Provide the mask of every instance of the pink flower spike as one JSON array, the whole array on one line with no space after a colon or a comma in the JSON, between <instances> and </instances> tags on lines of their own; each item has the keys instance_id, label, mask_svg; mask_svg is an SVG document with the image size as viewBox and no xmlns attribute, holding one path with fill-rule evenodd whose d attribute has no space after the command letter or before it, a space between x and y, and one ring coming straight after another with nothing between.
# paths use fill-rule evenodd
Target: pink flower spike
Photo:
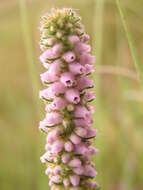
<instances>
[{"instance_id":1,"label":"pink flower spike","mask_svg":"<svg viewBox=\"0 0 143 190\"><path fill-rule=\"evenodd\" d=\"M70 176L70 180L72 185L74 186L78 186L80 181L80 177L77 175L72 175L74 176Z\"/></svg>"},{"instance_id":2,"label":"pink flower spike","mask_svg":"<svg viewBox=\"0 0 143 190\"><path fill-rule=\"evenodd\" d=\"M79 37L76 35L72 35L71 37L70 35L68 39L71 44L74 45L80 41Z\"/></svg>"},{"instance_id":3,"label":"pink flower spike","mask_svg":"<svg viewBox=\"0 0 143 190\"><path fill-rule=\"evenodd\" d=\"M83 74L85 72L85 68L80 64L77 62L73 62L75 63L71 63L69 66L69 68L70 72L74 74L74 75Z\"/></svg>"},{"instance_id":4,"label":"pink flower spike","mask_svg":"<svg viewBox=\"0 0 143 190\"><path fill-rule=\"evenodd\" d=\"M65 53L64 52L63 59L68 63L70 63L75 61L76 57L74 53L75 52L70 51Z\"/></svg>"},{"instance_id":5,"label":"pink flower spike","mask_svg":"<svg viewBox=\"0 0 143 190\"><path fill-rule=\"evenodd\" d=\"M77 82L77 86L78 90L84 90L82 89L92 88L94 83L93 80L90 79L86 76L78 78Z\"/></svg>"},{"instance_id":6,"label":"pink flower spike","mask_svg":"<svg viewBox=\"0 0 143 190\"><path fill-rule=\"evenodd\" d=\"M97 185L93 181L96 174L92 160L92 157L97 155L98 150L92 145L92 138L96 137L97 131L94 127L92 129L93 121L92 115L94 111L94 108L90 101L95 98L94 92L89 89L93 87L93 81L91 75L94 71L95 57L91 55L91 47L88 42L89 36L85 32L79 16L70 8L56 9L55 7L50 13L43 16L40 24L40 30L41 36L40 43L40 47L42 51L40 58L45 70L40 76L42 83L45 87L45 89L41 90L39 94L41 99L45 102L45 118L39 123L39 129L46 133L45 153L40 159L46 166L45 174L49 177L49 186L50 190L62 189L73 190L86 189L91 190L96 189Z\"/></svg>"},{"instance_id":7,"label":"pink flower spike","mask_svg":"<svg viewBox=\"0 0 143 190\"><path fill-rule=\"evenodd\" d=\"M65 86L69 87L73 86L74 82L74 78L73 74L69 72L64 72L66 73L62 73L61 76L60 80Z\"/></svg>"},{"instance_id":8,"label":"pink flower spike","mask_svg":"<svg viewBox=\"0 0 143 190\"><path fill-rule=\"evenodd\" d=\"M78 90L74 89L70 89L65 92L65 97L67 100L68 101L71 103L75 104L79 103L80 100L80 96Z\"/></svg>"}]
</instances>

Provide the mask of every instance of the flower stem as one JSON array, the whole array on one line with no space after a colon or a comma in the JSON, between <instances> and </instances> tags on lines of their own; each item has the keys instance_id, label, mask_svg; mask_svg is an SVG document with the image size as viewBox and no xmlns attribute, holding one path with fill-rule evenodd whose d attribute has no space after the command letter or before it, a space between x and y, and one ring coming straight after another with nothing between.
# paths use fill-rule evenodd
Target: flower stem
<instances>
[{"instance_id":1,"label":"flower stem","mask_svg":"<svg viewBox=\"0 0 143 190\"><path fill-rule=\"evenodd\" d=\"M135 46L133 40L132 36L128 28L125 17L124 11L121 5L121 4L120 0L116 0L116 3L119 10L120 15L122 22L127 38L129 46L131 53L134 63L138 76L139 79L142 85L143 85L143 73L141 72L142 70L141 65L140 65L138 60Z\"/></svg>"}]
</instances>

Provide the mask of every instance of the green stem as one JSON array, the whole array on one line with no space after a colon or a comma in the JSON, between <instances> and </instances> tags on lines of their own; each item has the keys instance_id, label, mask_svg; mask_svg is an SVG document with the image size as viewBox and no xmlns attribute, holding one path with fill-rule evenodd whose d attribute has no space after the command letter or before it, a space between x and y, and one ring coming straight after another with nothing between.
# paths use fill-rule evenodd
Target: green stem
<instances>
[{"instance_id":1,"label":"green stem","mask_svg":"<svg viewBox=\"0 0 143 190\"><path fill-rule=\"evenodd\" d=\"M122 22L127 38L129 46L131 53L134 63L138 76L139 79L142 85L143 85L143 73L141 72L142 70L141 65L140 65L138 60L135 46L133 40L131 33L129 31L126 21L124 11L121 5L120 0L116 0L116 3L119 10L120 15Z\"/></svg>"},{"instance_id":2,"label":"green stem","mask_svg":"<svg viewBox=\"0 0 143 190\"><path fill-rule=\"evenodd\" d=\"M33 49L31 40L30 33L28 18L27 13L26 1L24 0L20 0L19 2L20 12L21 22L23 35L23 39L26 53L28 65L30 77L31 79L33 92L34 102L35 105L37 110L38 117L40 117L41 114L40 109L40 105L39 101L38 94L39 89L38 80L36 76L38 76L37 74L37 70L35 65Z\"/></svg>"}]
</instances>

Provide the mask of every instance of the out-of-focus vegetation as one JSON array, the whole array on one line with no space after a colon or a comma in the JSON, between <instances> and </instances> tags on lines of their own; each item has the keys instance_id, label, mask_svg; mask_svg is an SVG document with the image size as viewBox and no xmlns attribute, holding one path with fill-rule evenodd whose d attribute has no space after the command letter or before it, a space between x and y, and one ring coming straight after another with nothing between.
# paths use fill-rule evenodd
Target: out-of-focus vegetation
<instances>
[{"instance_id":1,"label":"out-of-focus vegetation","mask_svg":"<svg viewBox=\"0 0 143 190\"><path fill-rule=\"evenodd\" d=\"M142 138L143 134L143 90L137 78L137 75L129 48L128 43L122 24L115 0L72 0L68 1L64 0L27 0L20 4L21 0L1 0L0 3L0 148L1 152L0 161L0 190L44 190L48 189L48 180L44 173L44 169L39 160L40 155L44 152L44 147L45 137L39 133L38 128L39 116L41 120L44 113L40 114L42 109L38 106L39 102L37 88L42 88L39 78L39 74L43 69L38 58L40 53L39 46L39 29L40 15L48 11L53 7L71 7L76 10L81 16L87 32L91 35L91 42L93 46L93 52L97 57L95 80L97 97L95 104L96 112L94 116L95 125L98 129L98 136L95 143L99 150L99 154L95 160L98 173L97 179L103 190L143 190L143 142ZM124 9L127 23L133 38L137 53L139 64L143 65L143 58L142 54L143 46L143 0L125 0L121 2ZM26 9L22 7L26 1ZM30 53L28 49L31 45ZM27 20L25 25L25 18ZM27 56L27 49L29 53ZM32 63L34 63L34 70Z\"/></svg>"}]
</instances>

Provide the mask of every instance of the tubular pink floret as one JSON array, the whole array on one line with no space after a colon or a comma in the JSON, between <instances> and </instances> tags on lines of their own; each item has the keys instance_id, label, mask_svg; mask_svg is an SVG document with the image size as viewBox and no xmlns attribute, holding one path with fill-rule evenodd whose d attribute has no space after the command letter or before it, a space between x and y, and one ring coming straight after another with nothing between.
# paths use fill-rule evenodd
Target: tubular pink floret
<instances>
[{"instance_id":1,"label":"tubular pink floret","mask_svg":"<svg viewBox=\"0 0 143 190\"><path fill-rule=\"evenodd\" d=\"M92 144L91 139L97 135L97 130L91 127L93 123L92 114L94 111L94 107L90 103L95 97L94 92L89 89L93 87L93 80L91 80L89 75L94 72L94 67L95 57L90 54L91 48L88 42L90 37L84 31L80 18L73 10L65 8L61 10L53 8L52 13L44 16L41 22L41 38L40 45L42 52L40 59L46 71L40 75L42 83L47 87L40 91L40 98L44 100L46 114L45 118L40 123L39 127L46 135L46 142L45 149L46 151L40 159L43 164L46 164L46 169L45 173L49 178L49 185L51 190L95 190L98 188L94 178L96 177L97 173L91 161L91 157L96 155L98 151Z\"/></svg>"}]
</instances>

